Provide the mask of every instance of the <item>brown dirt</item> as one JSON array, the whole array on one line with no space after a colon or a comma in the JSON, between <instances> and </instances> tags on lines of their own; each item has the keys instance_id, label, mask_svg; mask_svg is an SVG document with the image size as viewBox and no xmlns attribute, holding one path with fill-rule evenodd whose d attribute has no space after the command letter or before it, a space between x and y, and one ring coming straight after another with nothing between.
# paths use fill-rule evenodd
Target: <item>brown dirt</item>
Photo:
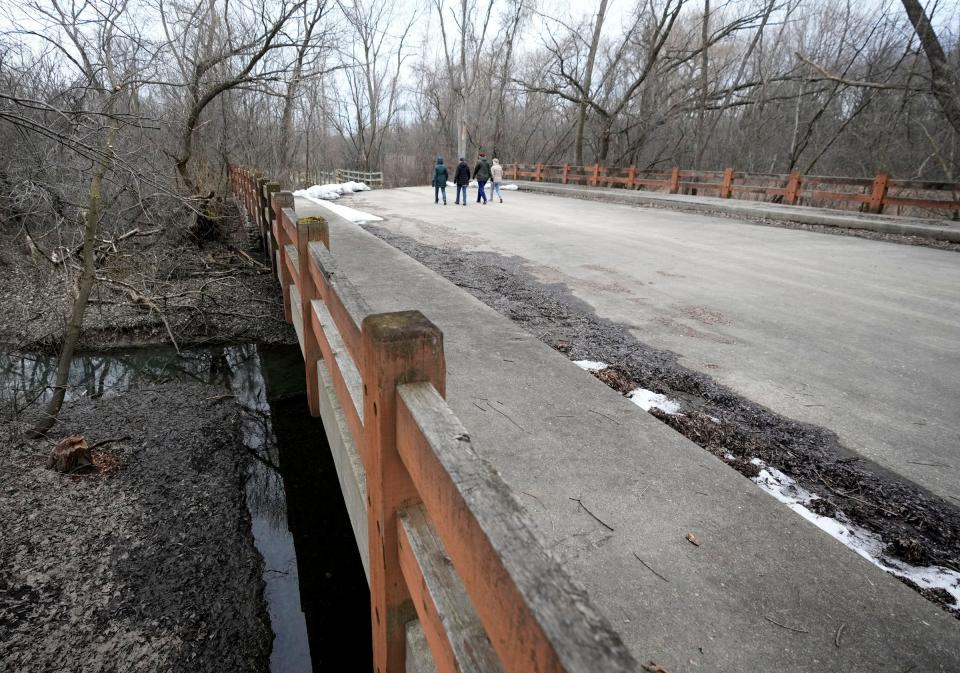
<instances>
[{"instance_id":1,"label":"brown dirt","mask_svg":"<svg viewBox=\"0 0 960 673\"><path fill-rule=\"evenodd\" d=\"M94 472L66 476L44 467L53 440L26 440L21 433L23 426L15 422L0 425L0 456L5 467L0 478L0 671L156 671L193 673L266 670L272 636L263 598L262 561L253 544L244 492L250 459L239 436L239 407L233 400L209 399L219 388L198 384L168 384L148 390L134 390L106 399L76 399L65 407L55 437L83 433L94 447L99 440L127 437L93 451Z\"/></svg>"},{"instance_id":2,"label":"brown dirt","mask_svg":"<svg viewBox=\"0 0 960 673\"><path fill-rule=\"evenodd\" d=\"M235 205L224 205L218 231L212 240L199 241L183 229L165 229L148 236L134 236L117 244L117 250L99 255L97 276L106 280L96 283L84 320L84 329L78 348L88 350L134 345L171 343L171 331L179 346L236 342L293 343L293 331L284 319L274 276ZM0 342L17 351L57 351L69 307L66 298L75 281L67 278L62 266L56 266L39 256L29 257L17 236L0 240L0 329ZM68 265L76 266L78 259L69 258Z\"/></svg>"}]
</instances>

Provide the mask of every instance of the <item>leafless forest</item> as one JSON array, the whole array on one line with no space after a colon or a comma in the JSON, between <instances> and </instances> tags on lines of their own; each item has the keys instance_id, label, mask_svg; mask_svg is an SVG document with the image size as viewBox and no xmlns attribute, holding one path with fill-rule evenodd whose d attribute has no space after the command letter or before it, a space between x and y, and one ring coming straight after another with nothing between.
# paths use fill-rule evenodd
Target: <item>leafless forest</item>
<instances>
[{"instance_id":1,"label":"leafless forest","mask_svg":"<svg viewBox=\"0 0 960 673\"><path fill-rule=\"evenodd\" d=\"M601 0L549 3L537 0L30 0L24 4L6 3L0 15L0 235L16 249L71 276L62 365L68 362L98 271L108 259L122 259L126 239L178 228L197 230L220 216L218 200L226 198L226 165L248 164L287 184L335 167L384 171L387 184L424 183L435 156L473 158L481 148L509 162L668 166L869 176L884 170L895 177L953 181L957 177L960 116L958 9L954 4L909 0L862 3L813 0ZM134 291L133 300L158 308L147 293Z\"/></svg>"},{"instance_id":2,"label":"leafless forest","mask_svg":"<svg viewBox=\"0 0 960 673\"><path fill-rule=\"evenodd\" d=\"M837 3L820 0L598 0L564 4L531 0L317 1L130 0L124 1L35 0L5 11L0 46L0 127L5 149L0 175L6 214L28 219L41 206L45 218L71 219L70 206L89 196L92 181L101 176L104 202L128 219L177 198L222 191L226 162L253 164L273 176L335 168L383 169L394 181L417 181L437 154L493 152L505 161L656 166L675 164L703 169L734 165L740 170L865 175L884 170L899 178L955 179L960 111L957 76L959 11L947 3Z\"/></svg>"}]
</instances>

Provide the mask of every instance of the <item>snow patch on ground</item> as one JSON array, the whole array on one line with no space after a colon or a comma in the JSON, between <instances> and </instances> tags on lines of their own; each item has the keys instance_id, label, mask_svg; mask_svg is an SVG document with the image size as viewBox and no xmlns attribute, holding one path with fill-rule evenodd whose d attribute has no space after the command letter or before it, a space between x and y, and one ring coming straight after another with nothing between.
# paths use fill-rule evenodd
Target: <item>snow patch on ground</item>
<instances>
[{"instance_id":1,"label":"snow patch on ground","mask_svg":"<svg viewBox=\"0 0 960 673\"><path fill-rule=\"evenodd\" d=\"M678 415L681 411L681 405L677 402L668 398L665 395L642 388L637 388L626 395L632 402L647 412L652 408L656 408L669 415Z\"/></svg>"},{"instance_id":2,"label":"snow patch on ground","mask_svg":"<svg viewBox=\"0 0 960 673\"><path fill-rule=\"evenodd\" d=\"M354 223L361 224L371 222L383 221L383 218L326 200L303 195L299 195L309 200Z\"/></svg>"},{"instance_id":3,"label":"snow patch on ground","mask_svg":"<svg viewBox=\"0 0 960 673\"><path fill-rule=\"evenodd\" d=\"M371 188L362 182L349 181L342 183L335 183L320 185L315 185L305 189L295 191L293 196L327 200L329 201L334 200L345 194L349 194L360 191L367 191Z\"/></svg>"},{"instance_id":4,"label":"snow patch on ground","mask_svg":"<svg viewBox=\"0 0 960 673\"><path fill-rule=\"evenodd\" d=\"M682 408L679 403L661 394L642 388L637 388L626 395L631 401L645 411L656 408L670 415L676 415L680 413ZM585 371L596 372L606 369L610 366L601 361L587 360L578 360L572 362Z\"/></svg>"},{"instance_id":5,"label":"snow patch on ground","mask_svg":"<svg viewBox=\"0 0 960 673\"><path fill-rule=\"evenodd\" d=\"M518 185L514 184L502 184L501 186L501 190L515 191L519 189Z\"/></svg>"},{"instance_id":6,"label":"snow patch on ground","mask_svg":"<svg viewBox=\"0 0 960 673\"><path fill-rule=\"evenodd\" d=\"M763 490L848 547L881 569L897 576L911 580L920 587L946 589L953 597L956 605L960 605L960 572L938 566L913 566L902 561L884 556L885 544L877 535L852 523L841 512L834 518L819 515L805 506L820 497L801 487L789 476L755 458L750 463L760 466L761 470L753 480Z\"/></svg>"}]
</instances>

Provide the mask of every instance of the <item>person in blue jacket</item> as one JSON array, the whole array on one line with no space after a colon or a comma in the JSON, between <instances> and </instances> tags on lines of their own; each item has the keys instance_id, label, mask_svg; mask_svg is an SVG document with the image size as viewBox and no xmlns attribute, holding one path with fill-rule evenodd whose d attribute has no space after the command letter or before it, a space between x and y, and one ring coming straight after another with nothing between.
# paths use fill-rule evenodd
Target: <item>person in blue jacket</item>
<instances>
[{"instance_id":1,"label":"person in blue jacket","mask_svg":"<svg viewBox=\"0 0 960 673\"><path fill-rule=\"evenodd\" d=\"M446 190L448 175L448 170L444 163L443 157L437 157L432 183L435 191L435 204L439 204L439 199L442 193L443 205L447 205Z\"/></svg>"},{"instance_id":2,"label":"person in blue jacket","mask_svg":"<svg viewBox=\"0 0 960 673\"><path fill-rule=\"evenodd\" d=\"M470 170L464 158L460 157L456 171L454 180L457 192L456 201L456 205L460 204L461 192L463 199L463 205L467 206L467 191L470 180Z\"/></svg>"}]
</instances>

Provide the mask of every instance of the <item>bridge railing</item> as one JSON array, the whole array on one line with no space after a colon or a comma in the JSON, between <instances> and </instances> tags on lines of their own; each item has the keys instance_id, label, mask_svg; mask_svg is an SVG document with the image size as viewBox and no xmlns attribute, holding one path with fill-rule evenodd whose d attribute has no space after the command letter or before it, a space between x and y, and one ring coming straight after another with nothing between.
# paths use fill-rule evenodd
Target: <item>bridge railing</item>
<instances>
[{"instance_id":1,"label":"bridge railing","mask_svg":"<svg viewBox=\"0 0 960 673\"><path fill-rule=\"evenodd\" d=\"M363 182L369 186L374 187L382 187L384 179L381 171L368 172L345 169L336 169L337 182L341 182L350 181Z\"/></svg>"},{"instance_id":2,"label":"bridge railing","mask_svg":"<svg viewBox=\"0 0 960 673\"><path fill-rule=\"evenodd\" d=\"M667 170L639 170L633 166L616 168L596 164L589 166L573 166L567 163L560 165L530 164L510 164L505 167L505 176L512 180L528 179L533 181L633 189L654 189L673 193L691 193L713 195L723 198L761 198L791 205L801 204L822 206L851 203L857 204L859 209L873 213L881 213L894 206L900 214L904 208L952 212L955 220L960 210L960 183L891 179L886 173L870 178L842 177L813 175L739 172L731 168L720 171L681 170L678 166Z\"/></svg>"},{"instance_id":3,"label":"bridge railing","mask_svg":"<svg viewBox=\"0 0 960 673\"><path fill-rule=\"evenodd\" d=\"M367 484L367 521L374 659L378 673L405 671L406 624L418 617L439 672L557 672L634 671L638 668L618 636L538 540L526 514L498 473L475 452L468 432L445 401L446 369L442 332L419 311L374 314L330 253L329 227L323 217L298 218L291 193L267 189L268 183L242 169L231 169L231 177L244 204L255 202L250 217L272 216L268 231L275 241L277 274L283 287L285 316L297 327L306 362L309 405L313 414L320 414L318 367L325 367L362 460ZM259 195L252 199L244 190L250 185L261 185ZM269 196L269 209L258 206Z\"/></svg>"},{"instance_id":4,"label":"bridge railing","mask_svg":"<svg viewBox=\"0 0 960 673\"><path fill-rule=\"evenodd\" d=\"M292 172L279 178L292 189L307 188L314 185L323 184L340 183L348 181L362 182L373 188L383 188L384 180L383 171L365 172L339 168L331 170L315 170L307 172Z\"/></svg>"}]
</instances>

